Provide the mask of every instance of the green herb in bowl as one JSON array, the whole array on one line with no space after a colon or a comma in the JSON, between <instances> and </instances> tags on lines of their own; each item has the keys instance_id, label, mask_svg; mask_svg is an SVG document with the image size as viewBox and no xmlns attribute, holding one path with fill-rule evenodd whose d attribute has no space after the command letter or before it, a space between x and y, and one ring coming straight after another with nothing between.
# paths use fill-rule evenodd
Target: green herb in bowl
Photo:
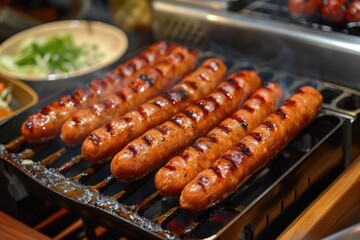
<instances>
[{"instance_id":1,"label":"green herb in bowl","mask_svg":"<svg viewBox=\"0 0 360 240\"><path fill-rule=\"evenodd\" d=\"M75 44L71 34L64 34L60 35L55 35L46 39L28 39L23 42L21 49L15 56L2 56L0 59L0 64L7 69L15 72L26 73L34 76L38 75L62 73L67 73L78 70L93 64L101 57L101 53L95 45L85 44Z\"/></svg>"}]
</instances>

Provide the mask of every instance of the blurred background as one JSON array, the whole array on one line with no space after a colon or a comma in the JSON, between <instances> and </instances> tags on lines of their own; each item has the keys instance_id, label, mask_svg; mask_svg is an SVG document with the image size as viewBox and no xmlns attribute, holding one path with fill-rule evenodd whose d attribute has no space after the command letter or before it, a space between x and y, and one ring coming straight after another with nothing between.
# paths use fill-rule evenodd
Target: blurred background
<instances>
[{"instance_id":1,"label":"blurred background","mask_svg":"<svg viewBox=\"0 0 360 240\"><path fill-rule=\"evenodd\" d=\"M150 0L122 0L120 1L114 0L27 0L0 0L0 41L2 42L14 34L26 29L43 23L61 20L74 19L78 19L95 20L113 24L123 29L129 35L130 49L138 44L142 44L150 38L151 12L150 6L151 4Z\"/></svg>"}]
</instances>

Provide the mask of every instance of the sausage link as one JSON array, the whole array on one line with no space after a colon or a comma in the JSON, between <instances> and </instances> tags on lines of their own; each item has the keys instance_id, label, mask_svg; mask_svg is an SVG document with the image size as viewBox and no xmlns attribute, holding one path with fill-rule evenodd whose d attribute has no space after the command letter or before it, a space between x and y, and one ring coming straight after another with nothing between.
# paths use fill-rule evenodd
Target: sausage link
<instances>
[{"instance_id":1,"label":"sausage link","mask_svg":"<svg viewBox=\"0 0 360 240\"><path fill-rule=\"evenodd\" d=\"M131 141L142 134L147 130L160 124L167 120L177 113L182 111L191 104L208 94L222 81L226 74L227 69L226 66L220 59L213 58L204 61L198 69L188 75L178 84L171 89L159 96L138 107L138 109L129 112L118 118L112 120L105 125L93 131L84 141L81 148L83 157L89 161L96 163L101 163L107 161L112 157Z\"/></svg>"},{"instance_id":2,"label":"sausage link","mask_svg":"<svg viewBox=\"0 0 360 240\"><path fill-rule=\"evenodd\" d=\"M212 165L214 161L235 144L238 140L242 138L264 120L269 115L274 111L280 101L282 101L283 94L279 84L270 82L267 86L259 89L253 94L251 98L246 101L241 109L237 111L230 117L226 119L213 129L205 136L199 139L192 145L186 148L181 154L174 157L155 174L155 185L159 192L166 196L179 196L184 186L194 178L198 173Z\"/></svg>"},{"instance_id":3,"label":"sausage link","mask_svg":"<svg viewBox=\"0 0 360 240\"><path fill-rule=\"evenodd\" d=\"M208 131L237 109L249 95L253 93L261 84L261 80L255 72L251 71L240 71L242 72L232 74L226 82L220 83L217 90L196 103L191 105L183 112L174 116L168 121L156 127L151 129L141 136L130 143L113 157L111 164L111 172L116 179L126 181L139 178L154 170L165 163L169 157L181 150L199 137L203 136Z\"/></svg>"},{"instance_id":4,"label":"sausage link","mask_svg":"<svg viewBox=\"0 0 360 240\"><path fill-rule=\"evenodd\" d=\"M185 186L179 199L181 208L192 211L202 211L218 203L237 190L243 182L268 163L273 158L303 129L315 118L322 103L322 95L312 87L306 86L299 89L299 91L291 96L280 108L266 118L263 122L240 141L215 161L213 165L199 173L196 177Z\"/></svg>"},{"instance_id":5,"label":"sausage link","mask_svg":"<svg viewBox=\"0 0 360 240\"><path fill-rule=\"evenodd\" d=\"M197 64L198 57L194 51L183 46L177 46L166 60L154 66L149 66L139 71L127 87L124 87L115 93L108 96L100 101L77 112L62 125L60 137L65 144L75 146L79 144L94 130L105 124L114 118L118 117L154 97L175 83L186 74L193 70Z\"/></svg>"},{"instance_id":6,"label":"sausage link","mask_svg":"<svg viewBox=\"0 0 360 240\"><path fill-rule=\"evenodd\" d=\"M95 103L100 98L115 91L121 85L127 85L130 77L137 71L148 65L156 64L164 59L170 52L174 48L174 44L162 41L152 45L140 54L132 58L123 64L121 64L113 71L106 73L103 79L93 79L88 85L83 88L76 88L72 94L63 96L39 110L38 112L31 115L26 119L21 128L22 134L27 141L33 143L39 143L47 141L57 136L59 133L64 122L74 113L81 108L89 104Z\"/></svg>"}]
</instances>

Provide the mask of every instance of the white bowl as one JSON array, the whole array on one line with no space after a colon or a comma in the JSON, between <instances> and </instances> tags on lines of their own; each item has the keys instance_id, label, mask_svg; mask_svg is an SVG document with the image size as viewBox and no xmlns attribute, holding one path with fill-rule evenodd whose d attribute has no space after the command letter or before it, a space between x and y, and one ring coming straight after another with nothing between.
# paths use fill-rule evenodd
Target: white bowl
<instances>
[{"instance_id":1,"label":"white bowl","mask_svg":"<svg viewBox=\"0 0 360 240\"><path fill-rule=\"evenodd\" d=\"M113 63L117 60L124 54L128 47L128 39L125 33L120 29L114 26L104 23L96 21L74 20L68 20L64 21L60 21L43 24L23 31L14 35L5 41L0 46L0 56L7 55L11 56L19 52L21 43L30 38L46 38L63 33L68 33L72 35L75 44L80 44L84 43L93 45L94 43L102 54L102 56L99 61L87 67L67 73L52 74L48 74L41 76L32 76L28 74L15 72L8 70L0 65L0 73L6 76L27 81L41 81L58 80L81 76L100 69Z\"/></svg>"}]
</instances>

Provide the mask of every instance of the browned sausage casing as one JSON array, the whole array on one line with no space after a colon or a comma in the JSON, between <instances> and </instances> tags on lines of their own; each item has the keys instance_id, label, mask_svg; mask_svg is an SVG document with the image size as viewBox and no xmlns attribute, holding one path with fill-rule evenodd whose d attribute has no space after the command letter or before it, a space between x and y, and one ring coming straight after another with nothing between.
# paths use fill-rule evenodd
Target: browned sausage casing
<instances>
[{"instance_id":1,"label":"browned sausage casing","mask_svg":"<svg viewBox=\"0 0 360 240\"><path fill-rule=\"evenodd\" d=\"M111 172L116 179L126 181L140 178L164 164L170 157L178 152L198 138L202 136L236 110L244 101L247 97L260 87L261 81L258 75L252 71L241 71L230 76L226 82L220 83L217 90L196 103L191 105L183 112L174 116L168 121L163 124L151 129L141 136L130 143L113 157L111 164Z\"/></svg>"},{"instance_id":2,"label":"browned sausage casing","mask_svg":"<svg viewBox=\"0 0 360 240\"><path fill-rule=\"evenodd\" d=\"M57 136L59 133L64 122L75 112L86 105L94 103L100 98L115 91L119 87L128 84L129 77L133 75L137 71L148 65L157 63L165 58L174 47L174 44L170 44L164 41L162 41L152 45L143 52L124 63L119 65L116 70L106 73L103 79L94 79L85 88L76 88L72 95L66 95L47 105L41 109L36 113L29 116L22 125L22 134L27 141L33 143L38 143L47 141Z\"/></svg>"},{"instance_id":3,"label":"browned sausage casing","mask_svg":"<svg viewBox=\"0 0 360 240\"><path fill-rule=\"evenodd\" d=\"M164 61L153 66L148 66L138 72L133 78L128 86L122 88L113 94L109 95L100 101L83 109L78 111L64 123L61 129L61 140L68 145L75 146L79 144L94 130L105 124L112 119L120 116L159 94L177 82L181 78L195 68L197 64L198 58L197 54L192 50L183 46L177 46Z\"/></svg>"},{"instance_id":4,"label":"browned sausage casing","mask_svg":"<svg viewBox=\"0 0 360 240\"><path fill-rule=\"evenodd\" d=\"M131 141L145 132L149 129L162 123L172 117L173 115L182 111L191 104L211 92L224 78L226 74L227 68L225 64L219 59L213 58L204 61L198 69L184 77L182 81L171 89L159 96L138 107L138 109L127 113L118 118L112 120L103 126L93 131L85 140L82 145L82 154L85 159L94 163L101 163L108 160L112 157Z\"/></svg>"},{"instance_id":5,"label":"browned sausage casing","mask_svg":"<svg viewBox=\"0 0 360 240\"><path fill-rule=\"evenodd\" d=\"M186 185L181 194L180 199L180 204L181 208L192 211L201 211L206 209L223 200L228 196L239 188L243 182L264 166L274 157L303 129L315 118L322 103L322 96L318 91L308 85L299 89L299 91L291 96L281 107L268 117L257 127L245 137L225 153L209 168L201 172L190 182Z\"/></svg>"},{"instance_id":6,"label":"browned sausage casing","mask_svg":"<svg viewBox=\"0 0 360 240\"><path fill-rule=\"evenodd\" d=\"M264 120L270 114L274 111L280 101L282 101L283 94L280 85L276 83L270 82L267 86L259 89L253 94L251 98L246 101L241 109L237 111L230 117L226 119L213 129L205 136L199 139L192 145L186 148L181 154L174 157L155 174L155 185L159 192L166 196L179 196L184 186L194 178L201 171L209 167L226 151Z\"/></svg>"}]
</instances>

